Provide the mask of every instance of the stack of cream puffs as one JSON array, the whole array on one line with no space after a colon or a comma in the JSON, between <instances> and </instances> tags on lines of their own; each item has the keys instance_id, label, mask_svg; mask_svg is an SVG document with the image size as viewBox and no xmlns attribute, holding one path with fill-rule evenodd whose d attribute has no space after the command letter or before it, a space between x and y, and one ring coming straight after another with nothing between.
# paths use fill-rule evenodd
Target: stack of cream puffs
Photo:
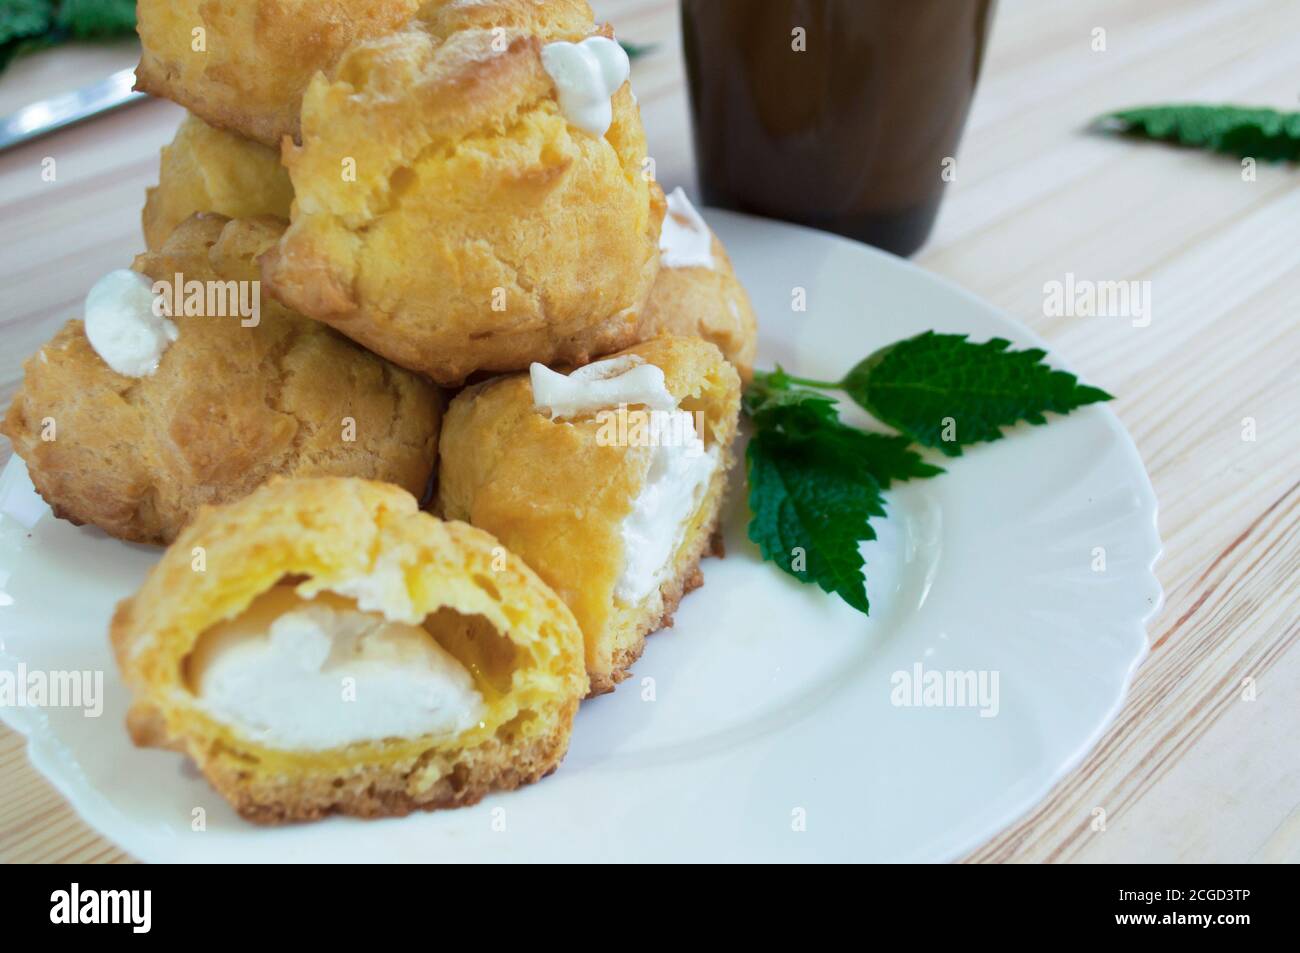
<instances>
[{"instance_id":1,"label":"stack of cream puffs","mask_svg":"<svg viewBox=\"0 0 1300 953\"><path fill-rule=\"evenodd\" d=\"M666 197L644 169L647 149L624 51L583 0L245 0L224 4L140 1L138 87L189 109L143 205L146 251L90 288L84 310L25 364L25 378L1 426L56 516L133 542L168 546L139 592L119 605L109 635L133 700L127 727L136 743L183 751L242 816L258 822L305 820L338 813L377 817L463 804L543 778L561 763L581 698L614 690L686 593L702 584L701 559L719 551L718 521L734 453L742 383L752 373L755 315L721 244L680 189Z\"/></svg>"}]
</instances>

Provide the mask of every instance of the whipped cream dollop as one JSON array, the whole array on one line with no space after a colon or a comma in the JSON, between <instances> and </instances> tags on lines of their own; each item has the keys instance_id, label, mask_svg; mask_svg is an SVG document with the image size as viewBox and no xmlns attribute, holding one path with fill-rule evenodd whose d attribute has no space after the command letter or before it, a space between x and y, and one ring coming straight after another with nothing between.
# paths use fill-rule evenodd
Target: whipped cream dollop
<instances>
[{"instance_id":1,"label":"whipped cream dollop","mask_svg":"<svg viewBox=\"0 0 1300 953\"><path fill-rule=\"evenodd\" d=\"M625 565L615 585L615 597L625 604L636 605L665 582L673 567L673 558L719 464L718 447L706 451L703 441L696 431L692 413L678 410L666 413L663 428L679 437L647 448L650 458L645 480L621 526Z\"/></svg>"},{"instance_id":2,"label":"whipped cream dollop","mask_svg":"<svg viewBox=\"0 0 1300 953\"><path fill-rule=\"evenodd\" d=\"M611 97L630 76L630 63L627 54L616 41L602 36L593 36L576 43L557 41L546 44L541 51L543 67L556 85L561 110L570 123L594 135L603 136L612 122Z\"/></svg>"},{"instance_id":3,"label":"whipped cream dollop","mask_svg":"<svg viewBox=\"0 0 1300 953\"><path fill-rule=\"evenodd\" d=\"M353 603L327 592L305 600L290 586L280 585L258 597L243 614L204 633L189 659L189 682L203 710L265 746L278 749L323 750L383 738L458 734L478 723L485 706L469 672L423 628L358 610Z\"/></svg>"},{"instance_id":4,"label":"whipped cream dollop","mask_svg":"<svg viewBox=\"0 0 1300 953\"><path fill-rule=\"evenodd\" d=\"M678 403L667 389L663 370L636 355L623 355L587 364L565 375L536 362L530 365L530 377L535 409L550 413L551 419L570 418L624 405L643 405L652 410L673 410Z\"/></svg>"},{"instance_id":5,"label":"whipped cream dollop","mask_svg":"<svg viewBox=\"0 0 1300 953\"><path fill-rule=\"evenodd\" d=\"M163 352L180 335L177 326L156 307L151 281L147 276L128 269L119 269L107 273L92 286L85 299L84 331L91 346L110 368L120 374L132 377L148 376L156 371Z\"/></svg>"},{"instance_id":6,"label":"whipped cream dollop","mask_svg":"<svg viewBox=\"0 0 1300 953\"><path fill-rule=\"evenodd\" d=\"M715 266L712 251L712 233L682 188L678 187L667 196L667 211L662 226L659 245L661 265L672 268L702 267L711 269Z\"/></svg>"}]
</instances>

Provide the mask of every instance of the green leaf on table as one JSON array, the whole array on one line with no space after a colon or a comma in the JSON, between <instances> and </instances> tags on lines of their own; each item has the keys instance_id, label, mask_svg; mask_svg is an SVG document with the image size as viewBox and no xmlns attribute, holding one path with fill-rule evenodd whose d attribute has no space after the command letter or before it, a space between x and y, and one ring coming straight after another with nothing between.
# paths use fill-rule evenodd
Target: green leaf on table
<instances>
[{"instance_id":1,"label":"green leaf on table","mask_svg":"<svg viewBox=\"0 0 1300 953\"><path fill-rule=\"evenodd\" d=\"M948 456L959 456L966 445L1001 439L1003 428L1022 421L1043 425L1046 412L1065 414L1083 405L1112 399L1105 391L1079 383L1074 375L1042 363L1046 353L1037 348L1013 352L1008 341L996 338L976 344L963 335L927 332L881 349L854 367L840 384L853 400L870 413L922 445L937 448Z\"/></svg>"},{"instance_id":2,"label":"green leaf on table","mask_svg":"<svg viewBox=\"0 0 1300 953\"><path fill-rule=\"evenodd\" d=\"M42 39L52 29L55 13L53 4L47 0L0 0L0 70L21 51L43 45Z\"/></svg>"},{"instance_id":3,"label":"green leaf on table","mask_svg":"<svg viewBox=\"0 0 1300 953\"><path fill-rule=\"evenodd\" d=\"M749 538L758 545L762 556L802 582L817 584L823 591L838 595L854 608L865 614L870 610L859 542L876 538L869 519L884 515L880 486L866 470L832 444L819 437L793 438L777 430L764 430L752 437L746 452L751 518L748 529Z\"/></svg>"},{"instance_id":4,"label":"green leaf on table","mask_svg":"<svg viewBox=\"0 0 1300 953\"><path fill-rule=\"evenodd\" d=\"M16 40L25 39L41 35L51 28L54 18L53 4L47 0L0 0L0 46Z\"/></svg>"},{"instance_id":5,"label":"green leaf on table","mask_svg":"<svg viewBox=\"0 0 1300 953\"><path fill-rule=\"evenodd\" d=\"M0 70L4 69L15 56L54 46L71 39L82 40L113 38L133 34L135 30L135 0L62 0L61 4L48 0L0 0Z\"/></svg>"},{"instance_id":6,"label":"green leaf on table","mask_svg":"<svg viewBox=\"0 0 1300 953\"><path fill-rule=\"evenodd\" d=\"M1282 112L1271 108L1224 105L1184 104L1141 107L1113 112L1097 120L1097 127L1156 140L1168 141L1239 157L1251 157L1265 161L1300 161L1300 112Z\"/></svg>"},{"instance_id":7,"label":"green leaf on table","mask_svg":"<svg viewBox=\"0 0 1300 953\"><path fill-rule=\"evenodd\" d=\"M652 52L657 48L657 44L640 44L619 40L620 45L628 55L629 60L635 60Z\"/></svg>"},{"instance_id":8,"label":"green leaf on table","mask_svg":"<svg viewBox=\"0 0 1300 953\"><path fill-rule=\"evenodd\" d=\"M73 37L79 39L108 38L132 34L135 30L135 0L62 0L59 6L58 25Z\"/></svg>"}]
</instances>

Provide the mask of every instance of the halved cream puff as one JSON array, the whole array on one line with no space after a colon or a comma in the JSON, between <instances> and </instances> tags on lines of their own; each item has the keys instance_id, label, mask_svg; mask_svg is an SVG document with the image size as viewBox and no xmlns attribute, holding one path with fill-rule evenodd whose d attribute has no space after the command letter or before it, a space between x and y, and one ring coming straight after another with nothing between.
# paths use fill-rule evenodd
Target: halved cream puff
<instances>
[{"instance_id":1,"label":"halved cream puff","mask_svg":"<svg viewBox=\"0 0 1300 953\"><path fill-rule=\"evenodd\" d=\"M438 505L445 518L465 520L492 533L533 568L572 609L585 635L587 668L593 693L610 692L641 653L646 635L669 624L682 595L702 582L698 562L712 551L741 406L739 376L714 345L695 338L665 337L648 341L564 375L535 364L530 373L502 377L468 387L451 402L441 436Z\"/></svg>"},{"instance_id":2,"label":"halved cream puff","mask_svg":"<svg viewBox=\"0 0 1300 953\"><path fill-rule=\"evenodd\" d=\"M422 513L411 495L392 485L352 479L275 480L237 503L203 510L150 573L139 592L119 605L110 630L117 661L133 697L127 725L135 743L187 752L217 791L244 817L259 822L302 821L339 813L370 817L474 803L490 791L514 789L553 772L565 753L577 703L587 690L580 629L568 608L527 566L484 531Z\"/></svg>"}]
</instances>

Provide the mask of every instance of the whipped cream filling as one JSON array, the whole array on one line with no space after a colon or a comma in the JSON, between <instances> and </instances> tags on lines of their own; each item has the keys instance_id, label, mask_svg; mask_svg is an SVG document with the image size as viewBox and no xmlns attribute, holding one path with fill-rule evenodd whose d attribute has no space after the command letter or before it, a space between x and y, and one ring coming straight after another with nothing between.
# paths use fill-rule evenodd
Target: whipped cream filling
<instances>
[{"instance_id":1,"label":"whipped cream filling","mask_svg":"<svg viewBox=\"0 0 1300 953\"><path fill-rule=\"evenodd\" d=\"M612 122L611 97L630 76L630 63L627 54L617 42L602 36L593 36L576 43L557 41L546 44L541 51L542 65L557 87L559 105L568 122L594 135L603 136Z\"/></svg>"},{"instance_id":2,"label":"whipped cream filling","mask_svg":"<svg viewBox=\"0 0 1300 953\"><path fill-rule=\"evenodd\" d=\"M120 374L133 377L149 376L156 371L163 352L179 335L178 328L155 303L151 279L127 268L108 272L92 286L85 299L84 331L91 346L110 368Z\"/></svg>"},{"instance_id":3,"label":"whipped cream filling","mask_svg":"<svg viewBox=\"0 0 1300 953\"><path fill-rule=\"evenodd\" d=\"M645 480L621 526L625 564L615 586L615 597L625 604L636 605L664 583L673 567L673 557L684 538L690 519L701 503L710 481L719 464L718 447L706 451L702 440L696 432L691 412L672 410L666 429L686 438L680 441L668 441L646 448L651 456Z\"/></svg>"},{"instance_id":4,"label":"whipped cream filling","mask_svg":"<svg viewBox=\"0 0 1300 953\"><path fill-rule=\"evenodd\" d=\"M675 268L700 267L712 269L715 264L712 252L712 233L682 188L678 187L667 196L667 212L662 225L659 244L661 264L666 267Z\"/></svg>"},{"instance_id":5,"label":"whipped cream filling","mask_svg":"<svg viewBox=\"0 0 1300 953\"><path fill-rule=\"evenodd\" d=\"M624 405L644 405L651 410L665 411L675 409L678 403L667 389L663 370L636 355L624 355L583 365L566 376L534 361L530 366L530 377L535 408L550 414L551 419L570 418Z\"/></svg>"},{"instance_id":6,"label":"whipped cream filling","mask_svg":"<svg viewBox=\"0 0 1300 953\"><path fill-rule=\"evenodd\" d=\"M305 600L290 586L280 585L258 597L244 613L205 632L189 658L189 681L201 707L212 717L241 731L245 736L272 749L322 750L387 738L459 734L479 722L485 706L469 672L422 627L389 620L328 592Z\"/></svg>"},{"instance_id":7,"label":"whipped cream filling","mask_svg":"<svg viewBox=\"0 0 1300 953\"><path fill-rule=\"evenodd\" d=\"M643 404L650 416L642 430L645 445L635 447L629 452L649 455L645 479L620 527L625 563L614 588L617 601L635 606L665 582L675 554L720 462L718 447L706 450L692 413L678 409L678 402L668 390L662 369L635 355L625 355L585 365L565 376L535 362L530 368L534 407L556 420Z\"/></svg>"}]
</instances>

